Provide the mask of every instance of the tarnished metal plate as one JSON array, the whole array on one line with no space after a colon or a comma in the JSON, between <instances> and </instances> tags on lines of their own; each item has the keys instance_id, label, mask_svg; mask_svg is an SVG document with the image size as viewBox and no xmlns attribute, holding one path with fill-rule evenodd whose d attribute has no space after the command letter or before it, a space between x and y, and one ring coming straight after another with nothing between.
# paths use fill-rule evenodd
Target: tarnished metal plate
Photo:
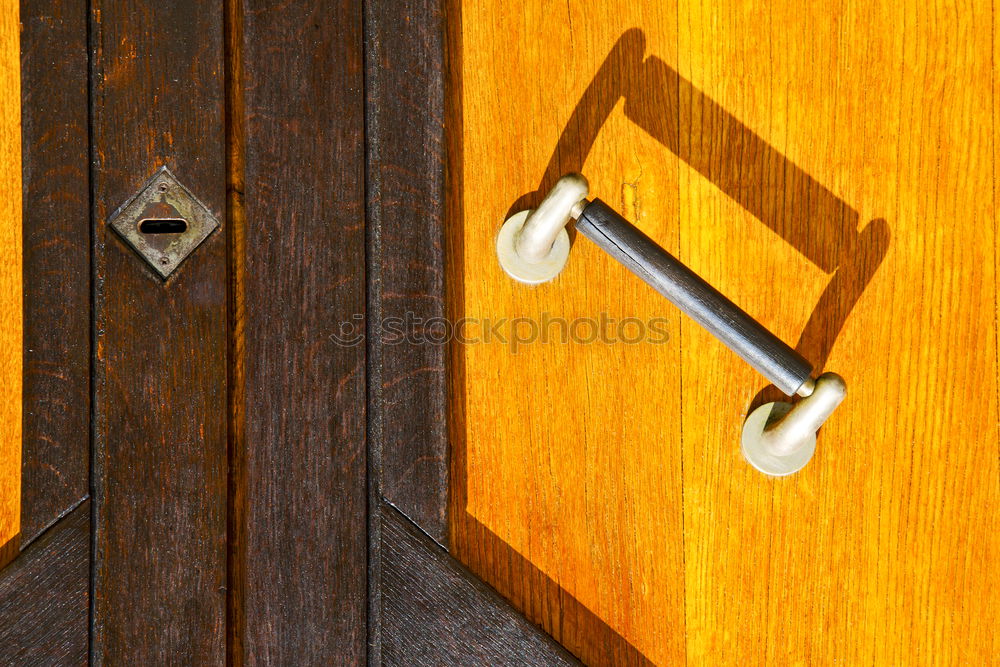
<instances>
[{"instance_id":1,"label":"tarnished metal plate","mask_svg":"<svg viewBox=\"0 0 1000 667\"><path fill-rule=\"evenodd\" d=\"M219 226L219 222L206 206L175 178L171 172L164 166L148 181L142 189L111 216L109 224L137 253L145 259L162 278L166 278Z\"/></svg>"}]
</instances>

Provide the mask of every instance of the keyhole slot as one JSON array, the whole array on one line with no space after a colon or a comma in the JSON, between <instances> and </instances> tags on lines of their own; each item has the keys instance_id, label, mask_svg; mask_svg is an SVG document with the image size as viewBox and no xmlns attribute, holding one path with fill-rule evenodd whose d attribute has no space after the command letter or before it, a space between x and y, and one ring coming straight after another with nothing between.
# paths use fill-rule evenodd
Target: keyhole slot
<instances>
[{"instance_id":1,"label":"keyhole slot","mask_svg":"<svg viewBox=\"0 0 1000 667\"><path fill-rule=\"evenodd\" d=\"M184 233L187 229L187 224L186 220L177 218L148 218L140 221L138 226L141 233L146 234L177 234Z\"/></svg>"}]
</instances>

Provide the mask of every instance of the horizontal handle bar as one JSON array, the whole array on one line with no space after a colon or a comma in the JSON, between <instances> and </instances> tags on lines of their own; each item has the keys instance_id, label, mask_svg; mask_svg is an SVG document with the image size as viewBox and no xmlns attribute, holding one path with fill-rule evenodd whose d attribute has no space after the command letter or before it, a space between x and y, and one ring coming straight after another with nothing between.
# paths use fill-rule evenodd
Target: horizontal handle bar
<instances>
[{"instance_id":1,"label":"horizontal handle bar","mask_svg":"<svg viewBox=\"0 0 1000 667\"><path fill-rule=\"evenodd\" d=\"M747 362L787 395L794 395L809 381L813 367L809 362L699 276L599 199L595 199L584 208L576 223L576 230L603 249L674 304Z\"/></svg>"},{"instance_id":2,"label":"horizontal handle bar","mask_svg":"<svg viewBox=\"0 0 1000 667\"><path fill-rule=\"evenodd\" d=\"M812 364L599 199L588 201L589 185L581 174L568 174L559 179L536 210L516 213L503 224L496 238L497 257L504 272L519 282L536 285L555 279L567 262L571 244L564 226L576 217L576 230L602 248L724 343L786 394L804 397L796 403L774 402L759 406L745 420L740 443L746 461L765 474L783 476L799 471L812 457L816 444L816 432L846 396L846 383L838 374L827 372L812 380Z\"/></svg>"}]
</instances>

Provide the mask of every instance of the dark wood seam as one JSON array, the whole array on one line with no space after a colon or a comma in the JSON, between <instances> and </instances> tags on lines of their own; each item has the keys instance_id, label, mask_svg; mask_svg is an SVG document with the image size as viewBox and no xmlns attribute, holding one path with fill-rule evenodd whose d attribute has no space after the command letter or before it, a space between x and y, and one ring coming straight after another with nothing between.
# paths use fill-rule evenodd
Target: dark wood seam
<instances>
[{"instance_id":1,"label":"dark wood seam","mask_svg":"<svg viewBox=\"0 0 1000 667\"><path fill-rule=\"evenodd\" d=\"M45 535L54 530L72 514L83 504L90 500L90 495L86 494L74 502L55 518L37 534L33 536L30 540L21 542L19 547L20 551L18 558L34 545L38 543ZM2 576L2 571L0 571L0 576ZM12 566L16 560L11 563Z\"/></svg>"},{"instance_id":2,"label":"dark wood seam","mask_svg":"<svg viewBox=\"0 0 1000 667\"><path fill-rule=\"evenodd\" d=\"M244 120L243 33L243 0L225 0L224 35L225 51L224 62L227 198L227 302L228 332L227 403L228 421L227 444L228 475L227 484L227 552L226 665L236 667L244 664L246 617L244 612L247 564L246 535L247 482L246 477L246 360L245 355L246 219L244 209L246 136Z\"/></svg>"},{"instance_id":3,"label":"dark wood seam","mask_svg":"<svg viewBox=\"0 0 1000 667\"><path fill-rule=\"evenodd\" d=\"M97 575L97 552L98 548L96 536L98 525L97 503L93 501L96 493L98 414L95 398L98 385L97 330L97 268L95 258L98 245L94 212L96 208L96 177L97 162L95 147L95 103L97 86L94 77L100 72L99 63L94 56L97 48L97 25L93 15L94 11L93 4L97 0L90 0L86 3L87 95L87 111L88 197L88 210L87 215L90 258L88 275L89 281L89 324L88 329L89 361L89 415L88 489L91 500L88 510L89 527L88 544L87 661L90 666L97 664L95 652L96 613L95 606Z\"/></svg>"}]
</instances>

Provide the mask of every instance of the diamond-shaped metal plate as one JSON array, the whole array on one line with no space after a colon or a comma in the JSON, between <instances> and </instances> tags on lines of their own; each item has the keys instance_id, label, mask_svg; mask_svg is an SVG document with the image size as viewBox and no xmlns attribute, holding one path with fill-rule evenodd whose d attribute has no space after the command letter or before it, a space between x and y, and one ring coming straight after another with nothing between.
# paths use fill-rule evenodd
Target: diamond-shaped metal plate
<instances>
[{"instance_id":1,"label":"diamond-shaped metal plate","mask_svg":"<svg viewBox=\"0 0 1000 667\"><path fill-rule=\"evenodd\" d=\"M111 216L109 224L137 253L145 259L162 278L166 278L220 225L214 215L164 166L148 181L142 189ZM183 231L169 231L183 227ZM159 230L155 234L149 230Z\"/></svg>"}]
</instances>

